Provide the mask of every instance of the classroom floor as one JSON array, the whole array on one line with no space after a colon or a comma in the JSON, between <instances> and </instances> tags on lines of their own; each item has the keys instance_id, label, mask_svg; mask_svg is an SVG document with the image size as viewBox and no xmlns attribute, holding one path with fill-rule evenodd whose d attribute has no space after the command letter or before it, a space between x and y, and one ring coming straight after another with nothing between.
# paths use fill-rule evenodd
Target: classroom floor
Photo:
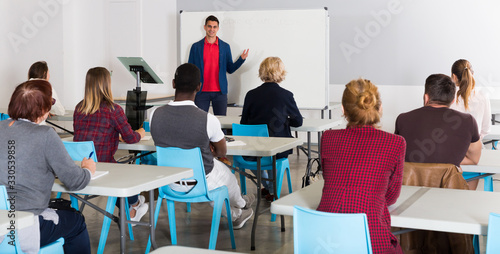
<instances>
[{"instance_id":1,"label":"classroom floor","mask_svg":"<svg viewBox=\"0 0 500 254\"><path fill-rule=\"evenodd\" d=\"M270 222L270 212L260 214L256 237L256 251L250 251L250 241L253 216L242 229L234 231L236 243L236 251L244 253L293 253L293 236L292 217L285 216L286 231L281 233L279 216L275 222ZM202 248L208 248L209 237L211 224L212 209L208 203L192 204L192 212L187 214L185 203L178 203L176 207L176 216L178 245ZM85 216L92 246L92 253L96 253L102 225L103 215L86 206L83 212ZM302 152L299 156L295 153L289 156L292 177L292 182L294 190L300 189L308 158ZM131 241L128 237L128 229L125 253L144 253L149 233L147 227L136 226L133 231L135 240ZM156 233L158 246L170 245L170 238L166 205L164 201L161 209ZM105 248L105 253L119 253L120 248L119 241L119 231L117 225L112 223ZM221 221L216 250L232 251L227 228L227 222L224 217ZM107 200L105 197L100 197L95 200L99 206L104 208ZM256 186L247 181L248 192L256 193ZM481 253L485 253L485 241L480 237ZM496 180L493 185L496 191L500 190L500 181ZM478 191L483 189L483 180L479 182ZM269 203L262 199L261 205L268 207ZM282 193L287 194L287 189L284 185ZM141 221L148 221L147 214ZM118 209L114 209L116 215Z\"/></svg>"}]
</instances>

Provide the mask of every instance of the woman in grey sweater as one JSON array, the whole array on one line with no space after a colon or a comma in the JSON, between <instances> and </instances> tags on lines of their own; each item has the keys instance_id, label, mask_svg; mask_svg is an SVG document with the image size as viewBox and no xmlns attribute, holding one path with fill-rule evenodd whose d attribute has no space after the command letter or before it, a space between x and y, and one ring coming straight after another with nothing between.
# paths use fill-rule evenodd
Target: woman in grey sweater
<instances>
[{"instance_id":1,"label":"woman in grey sweater","mask_svg":"<svg viewBox=\"0 0 500 254\"><path fill-rule=\"evenodd\" d=\"M11 210L32 212L35 216L35 227L39 227L39 231L35 230L29 231L30 239L23 241L22 231L19 235L23 251L36 253L38 248L54 241L61 237L65 239L64 249L66 253L90 253L90 244L88 234L83 216L72 211L48 209L48 205L55 176L59 178L69 190L79 190L83 188L89 183L91 176L95 171L95 163L90 159L84 159L80 167L76 166L65 149L59 137L52 128L38 124L46 119L52 105L52 96L50 83L44 80L31 80L17 86L11 98L8 108L8 113L11 118L0 122L0 166L0 185L6 186L10 200Z\"/></svg>"}]
</instances>

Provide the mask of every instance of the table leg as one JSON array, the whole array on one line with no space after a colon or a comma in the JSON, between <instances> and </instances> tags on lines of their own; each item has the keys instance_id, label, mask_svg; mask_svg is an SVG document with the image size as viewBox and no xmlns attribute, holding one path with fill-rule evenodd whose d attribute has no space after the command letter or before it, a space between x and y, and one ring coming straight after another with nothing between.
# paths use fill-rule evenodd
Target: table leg
<instances>
[{"instance_id":1,"label":"table leg","mask_svg":"<svg viewBox=\"0 0 500 254\"><path fill-rule=\"evenodd\" d=\"M261 199L261 157L257 157L257 168L256 172L257 178L257 202L252 229L251 238L251 250L255 250L255 234L258 220L260 203Z\"/></svg>"},{"instance_id":2,"label":"table leg","mask_svg":"<svg viewBox=\"0 0 500 254\"><path fill-rule=\"evenodd\" d=\"M119 215L120 224L119 222L120 228L120 253L122 253L123 254L125 249L125 231L126 225L125 220L126 222L125 203L125 199L124 197L120 197L120 217Z\"/></svg>"},{"instance_id":3,"label":"table leg","mask_svg":"<svg viewBox=\"0 0 500 254\"><path fill-rule=\"evenodd\" d=\"M151 245L153 250L158 248L155 239L155 229L154 225L155 225L154 217L154 213L153 211L155 210L153 205L154 201L154 190L150 190L149 193L150 206L149 211L150 231L151 241L152 245Z\"/></svg>"},{"instance_id":4,"label":"table leg","mask_svg":"<svg viewBox=\"0 0 500 254\"><path fill-rule=\"evenodd\" d=\"M306 172L303 178L302 188L303 187L308 186L310 183L310 179L309 179L311 171L312 164L311 161L311 133L309 130L307 133L307 149L308 151L307 156L308 156Z\"/></svg>"}]
</instances>

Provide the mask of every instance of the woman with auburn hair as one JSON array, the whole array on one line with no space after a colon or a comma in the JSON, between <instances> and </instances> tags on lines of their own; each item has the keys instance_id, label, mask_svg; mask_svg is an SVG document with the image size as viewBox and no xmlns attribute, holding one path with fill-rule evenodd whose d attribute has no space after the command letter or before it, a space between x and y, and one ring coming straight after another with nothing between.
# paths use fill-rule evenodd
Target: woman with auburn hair
<instances>
[{"instance_id":1,"label":"woman with auburn hair","mask_svg":"<svg viewBox=\"0 0 500 254\"><path fill-rule=\"evenodd\" d=\"M302 116L297 106L292 93L279 85L285 78L287 72L283 63L279 57L268 57L261 62L259 70L259 77L264 83L258 87L248 92L245 97L240 124L267 124L270 137L292 137L290 127L298 127L302 125ZM263 181L264 189L262 189L262 194L269 202L274 200L272 183L267 181ZM292 149L284 152L277 154L276 159L285 158L292 153ZM269 171L262 171L262 178L268 178ZM245 157L246 160L255 160L255 157Z\"/></svg>"},{"instance_id":2,"label":"woman with auburn hair","mask_svg":"<svg viewBox=\"0 0 500 254\"><path fill-rule=\"evenodd\" d=\"M65 186L68 190L75 191L80 190L87 186L96 168L95 162L91 159L83 158L80 167L75 164L67 152L60 138L53 129L40 123L48 117L52 102L51 84L44 80L29 80L16 87L11 97L8 107L9 119L0 122L0 141L5 145L0 146L0 163L4 165L0 171L0 184L6 187L9 197L15 201L15 211L28 211L34 214L33 226L18 230L21 250L26 253L38 253L38 249L63 237L65 241L63 247L65 253L91 253L88 233L83 215L67 210L55 210L48 207L51 194L51 189L56 176ZM2 241L4 236L0 236L0 242Z\"/></svg>"},{"instance_id":3,"label":"woman with auburn hair","mask_svg":"<svg viewBox=\"0 0 500 254\"><path fill-rule=\"evenodd\" d=\"M38 61L31 65L31 66L28 72L28 78L29 80L38 79L49 81L50 77L50 74L47 63L44 61ZM56 92L52 86L51 84L52 93L52 97L54 101L54 103L51 108L50 110L50 114L55 115L64 115L65 113L65 109L61 102L60 101Z\"/></svg>"},{"instance_id":4,"label":"woman with auburn hair","mask_svg":"<svg viewBox=\"0 0 500 254\"><path fill-rule=\"evenodd\" d=\"M451 69L452 73L451 77L458 88L455 100L450 106L451 108L464 113L468 113L472 115L478 124L478 128L481 139L490 132L491 124L491 108L489 99L479 91L475 89L475 81L473 76L474 72L470 63L470 62L464 59L459 59L453 64Z\"/></svg>"},{"instance_id":5,"label":"woman with auburn hair","mask_svg":"<svg viewBox=\"0 0 500 254\"><path fill-rule=\"evenodd\" d=\"M74 136L73 141L93 141L96 149L98 162L111 162L116 163L114 155L117 150L120 137L127 143L138 143L145 134L145 130L141 128L134 132L127 120L123 110L119 105L114 103L111 88L111 79L109 71L105 68L101 67L90 68L87 73L86 78L84 99L76 105L73 118ZM130 209L131 220L138 221L147 211L148 205L144 203L145 198L141 196L128 197L129 204L134 204Z\"/></svg>"},{"instance_id":6,"label":"woman with auburn hair","mask_svg":"<svg viewBox=\"0 0 500 254\"><path fill-rule=\"evenodd\" d=\"M400 193L403 171L406 146L405 140L400 136L383 131L376 128L381 116L381 102L377 87L368 80L358 79L350 82L346 85L342 99L342 104L344 115L348 123L346 129L336 130L328 130L323 134L321 142L321 156L324 181L324 186L320 203L317 209L319 211L337 213L363 213L367 215L373 253L403 253L397 239L391 232L391 219L387 207L395 203Z\"/></svg>"}]
</instances>

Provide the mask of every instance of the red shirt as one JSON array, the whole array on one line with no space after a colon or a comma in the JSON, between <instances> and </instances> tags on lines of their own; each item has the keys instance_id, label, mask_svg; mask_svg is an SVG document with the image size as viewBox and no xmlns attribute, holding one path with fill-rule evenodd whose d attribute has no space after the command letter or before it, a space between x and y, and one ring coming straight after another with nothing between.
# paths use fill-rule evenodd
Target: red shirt
<instances>
[{"instance_id":1,"label":"red shirt","mask_svg":"<svg viewBox=\"0 0 500 254\"><path fill-rule=\"evenodd\" d=\"M139 142L141 138L139 133L133 131L129 123L128 122L123 110L118 104L114 104L114 110L102 103L98 111L90 115L86 115L77 111L81 103L76 106L74 113L74 136L73 141L93 141L97 155L98 162L115 162L114 155L118 147L119 138L119 134L121 134L123 139L126 143L135 143Z\"/></svg>"},{"instance_id":2,"label":"red shirt","mask_svg":"<svg viewBox=\"0 0 500 254\"><path fill-rule=\"evenodd\" d=\"M341 130L334 130L326 131L322 137L321 146L321 153L323 176L325 181L320 204L316 210L327 212L340 213L366 213L367 217L373 251L376 254L403 253L396 238L391 232L391 219L387 206L395 203L400 193L402 178L406 145L404 139L400 136L389 133L367 126L349 128Z\"/></svg>"},{"instance_id":3,"label":"red shirt","mask_svg":"<svg viewBox=\"0 0 500 254\"><path fill-rule=\"evenodd\" d=\"M219 47L218 36L214 44L210 44L205 37L205 40L203 54L203 76L204 84L203 82L202 92L220 92L219 77Z\"/></svg>"}]
</instances>

